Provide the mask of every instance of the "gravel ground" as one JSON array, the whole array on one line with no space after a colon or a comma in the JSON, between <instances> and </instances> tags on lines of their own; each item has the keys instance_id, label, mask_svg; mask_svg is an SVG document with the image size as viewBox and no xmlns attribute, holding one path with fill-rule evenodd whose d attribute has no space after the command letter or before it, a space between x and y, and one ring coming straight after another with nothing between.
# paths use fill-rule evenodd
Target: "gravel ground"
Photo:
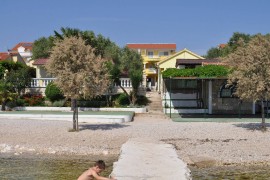
<instances>
[{"instance_id":1,"label":"gravel ground","mask_svg":"<svg viewBox=\"0 0 270 180\"><path fill-rule=\"evenodd\" d=\"M163 141L174 145L180 158L188 164L193 164L200 161L213 162L217 165L244 164L270 164L270 135L269 126L267 131L263 132L258 130L260 124L250 123L225 123L197 122L193 123L189 122L181 123L173 122L167 119L160 118L157 116L146 114L140 114L135 116L134 121L123 124L80 124L80 132L68 132L72 126L71 122L38 120L14 119L6 119L0 118L0 153L12 153L19 155L24 153L66 155L97 155L99 154L111 156L119 156L121 145L126 142L129 138L141 138L148 137Z\"/></svg>"}]
</instances>

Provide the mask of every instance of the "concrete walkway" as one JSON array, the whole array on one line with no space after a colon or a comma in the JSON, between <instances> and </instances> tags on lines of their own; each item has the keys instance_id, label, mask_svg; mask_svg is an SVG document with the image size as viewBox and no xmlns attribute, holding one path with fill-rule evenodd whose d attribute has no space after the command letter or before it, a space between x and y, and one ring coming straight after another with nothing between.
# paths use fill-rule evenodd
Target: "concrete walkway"
<instances>
[{"instance_id":1,"label":"concrete walkway","mask_svg":"<svg viewBox=\"0 0 270 180\"><path fill-rule=\"evenodd\" d=\"M120 157L118 161L114 163L113 168L112 176L116 177L119 180L185 180L190 179L190 171L185 163L181 160L178 157L175 150L172 145L166 144L149 139L130 139L122 146L121 151Z\"/></svg>"}]
</instances>

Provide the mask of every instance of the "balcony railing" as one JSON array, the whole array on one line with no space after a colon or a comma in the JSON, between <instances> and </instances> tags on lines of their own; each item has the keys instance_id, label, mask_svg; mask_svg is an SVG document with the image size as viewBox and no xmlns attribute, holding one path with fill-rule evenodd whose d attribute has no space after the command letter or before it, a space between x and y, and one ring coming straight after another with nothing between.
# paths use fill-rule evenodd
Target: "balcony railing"
<instances>
[{"instance_id":1,"label":"balcony railing","mask_svg":"<svg viewBox=\"0 0 270 180\"><path fill-rule=\"evenodd\" d=\"M56 79L57 78L32 78L31 84L31 88L45 88L48 84ZM128 78L120 78L121 86L127 88L132 88L131 80Z\"/></svg>"},{"instance_id":2,"label":"balcony railing","mask_svg":"<svg viewBox=\"0 0 270 180\"><path fill-rule=\"evenodd\" d=\"M32 88L43 88L43 87L45 88L48 84L56 79L57 78L32 78L31 85Z\"/></svg>"}]
</instances>

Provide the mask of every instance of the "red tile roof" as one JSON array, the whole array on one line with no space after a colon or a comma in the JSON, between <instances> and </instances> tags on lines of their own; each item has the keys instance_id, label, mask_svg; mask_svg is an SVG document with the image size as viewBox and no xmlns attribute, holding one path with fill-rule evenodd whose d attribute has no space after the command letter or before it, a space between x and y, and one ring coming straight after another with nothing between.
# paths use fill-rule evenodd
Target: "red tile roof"
<instances>
[{"instance_id":1,"label":"red tile roof","mask_svg":"<svg viewBox=\"0 0 270 180\"><path fill-rule=\"evenodd\" d=\"M47 63L49 59L43 58L41 59L36 59L33 64L34 65L45 65Z\"/></svg>"},{"instance_id":2,"label":"red tile roof","mask_svg":"<svg viewBox=\"0 0 270 180\"><path fill-rule=\"evenodd\" d=\"M152 44L151 43L147 44L133 44L129 43L131 44L127 44L127 47L133 49L176 49L176 44L169 44L163 43L165 44L160 43Z\"/></svg>"},{"instance_id":3,"label":"red tile roof","mask_svg":"<svg viewBox=\"0 0 270 180\"><path fill-rule=\"evenodd\" d=\"M8 53L6 52L0 52L0 60L5 60L9 57L10 57Z\"/></svg>"},{"instance_id":4,"label":"red tile roof","mask_svg":"<svg viewBox=\"0 0 270 180\"><path fill-rule=\"evenodd\" d=\"M221 49L226 47L228 45L226 44L219 44L218 48L219 47Z\"/></svg>"},{"instance_id":5,"label":"red tile roof","mask_svg":"<svg viewBox=\"0 0 270 180\"><path fill-rule=\"evenodd\" d=\"M20 46L21 48L21 46L25 48L25 49L32 50L33 43L31 42L22 42L18 43L15 47L12 48L13 51L17 51Z\"/></svg>"}]
</instances>

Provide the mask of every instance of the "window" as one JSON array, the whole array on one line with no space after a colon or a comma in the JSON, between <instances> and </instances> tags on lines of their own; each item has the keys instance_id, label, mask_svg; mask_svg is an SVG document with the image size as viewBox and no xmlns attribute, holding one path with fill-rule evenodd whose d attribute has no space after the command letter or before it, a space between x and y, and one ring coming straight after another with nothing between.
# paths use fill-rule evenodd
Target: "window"
<instances>
[{"instance_id":1,"label":"window","mask_svg":"<svg viewBox=\"0 0 270 180\"><path fill-rule=\"evenodd\" d=\"M147 55L148 55L149 58L153 58L154 53L152 52L154 51L148 51Z\"/></svg>"},{"instance_id":2,"label":"window","mask_svg":"<svg viewBox=\"0 0 270 180\"><path fill-rule=\"evenodd\" d=\"M219 91L220 98L233 98L235 97L234 92L235 94L236 89L235 85L231 85L227 86L227 84L223 84L220 88L220 93Z\"/></svg>"},{"instance_id":3,"label":"window","mask_svg":"<svg viewBox=\"0 0 270 180\"><path fill-rule=\"evenodd\" d=\"M168 56L169 54L169 52L167 51L161 51L160 53L159 51L159 56Z\"/></svg>"}]
</instances>

